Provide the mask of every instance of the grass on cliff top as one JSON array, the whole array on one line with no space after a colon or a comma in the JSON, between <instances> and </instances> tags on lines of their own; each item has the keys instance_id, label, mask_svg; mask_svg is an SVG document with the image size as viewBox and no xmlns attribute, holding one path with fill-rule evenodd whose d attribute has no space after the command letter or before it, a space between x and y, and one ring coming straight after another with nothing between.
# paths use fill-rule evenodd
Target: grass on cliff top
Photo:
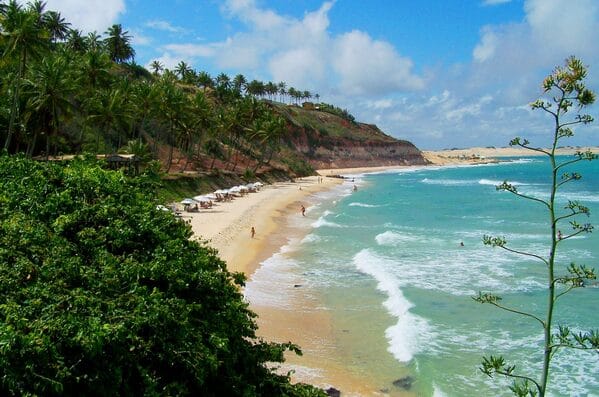
<instances>
[{"instance_id":1,"label":"grass on cliff top","mask_svg":"<svg viewBox=\"0 0 599 397\"><path fill-rule=\"evenodd\" d=\"M305 109L299 106L287 105L273 102L272 105L275 110L297 127L302 128L314 129L322 135L337 138L343 138L356 141L380 141L391 142L396 139L385 134L375 126L361 123L353 123L336 115L322 111Z\"/></svg>"}]
</instances>

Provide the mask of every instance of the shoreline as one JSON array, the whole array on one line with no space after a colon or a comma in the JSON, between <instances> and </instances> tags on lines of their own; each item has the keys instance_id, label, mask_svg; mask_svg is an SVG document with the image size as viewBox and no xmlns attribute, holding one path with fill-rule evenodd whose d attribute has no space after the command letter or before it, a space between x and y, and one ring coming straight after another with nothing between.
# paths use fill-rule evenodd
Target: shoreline
<instances>
[{"instance_id":1,"label":"shoreline","mask_svg":"<svg viewBox=\"0 0 599 397\"><path fill-rule=\"evenodd\" d=\"M389 171L414 166L382 166L317 170L319 176L299 178L294 182L281 182L265 186L258 193L250 193L231 202L218 203L212 209L202 210L198 213L184 213L183 218L189 221L196 238L218 250L218 255L227 262L227 268L231 271L244 273L249 282L266 260L276 255L282 255L282 248L288 245L291 239L301 239L310 232L307 223L299 228L290 226L290 220L303 221L300 209L302 205L308 208L308 221L310 205L315 204L315 194L332 190L348 181L338 176ZM294 288L303 284L300 277L288 283L284 290L277 290L277 294L286 297L292 307L286 307L249 301L251 310L257 313L258 336L267 340L282 343L290 341L300 346L305 355L286 354L286 362L280 366L281 374L293 369L292 381L310 383L323 388L333 387L342 391L343 395L385 395L408 396L414 395L404 390L381 393L381 386L371 379L364 379L347 368L331 359L338 356L331 316L308 288ZM459 151L423 152L431 167L460 164L469 165L497 162L496 157L531 155L528 151L521 153L512 149L493 149L493 156L488 156L490 149L483 153L477 148ZM253 239L249 231L253 226L257 232Z\"/></svg>"}]
</instances>

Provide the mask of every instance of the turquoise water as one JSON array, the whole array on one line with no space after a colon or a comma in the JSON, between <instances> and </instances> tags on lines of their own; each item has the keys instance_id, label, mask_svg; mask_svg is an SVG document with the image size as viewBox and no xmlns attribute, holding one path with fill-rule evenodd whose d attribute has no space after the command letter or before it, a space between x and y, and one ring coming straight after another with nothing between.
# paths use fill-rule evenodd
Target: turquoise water
<instances>
[{"instance_id":1,"label":"turquoise water","mask_svg":"<svg viewBox=\"0 0 599 397\"><path fill-rule=\"evenodd\" d=\"M491 165L445 168L412 168L380 174L356 175L356 181L319 197L320 203L308 209L309 225L296 223L295 227L308 227L309 234L300 241L290 241L284 252L268 260L247 287L248 299L285 305L285 297L275 295L279 287L290 281L290 272L297 276L331 313L341 353L338 359L351 371L375 380L383 390L393 390L392 382L408 371L413 380L412 391L421 396L507 396L505 381L490 380L477 369L483 355L500 354L525 374L536 375L540 370L542 334L538 322L474 302L471 297L481 291L499 294L506 305L543 316L545 301L544 289L546 275L544 265L531 259L484 246L482 235L504 236L513 248L546 256L549 246L548 216L540 205L494 188L505 179L514 183L521 192L539 198L546 198L549 185L549 163L544 159L535 157ZM550 386L552 396L599 396L599 354L568 350L555 356ZM561 299L557 308L555 324L568 324L575 330L599 329L599 286L575 290ZM580 218L578 222L599 224L599 161L579 163L569 170L583 173L583 179L564 186L557 200L560 207L567 205L567 199L578 200L591 208L591 218ZM599 269L599 239L596 233L568 239L560 244L558 257L561 269L572 261ZM559 226L565 236L571 229L566 222ZM358 191L350 193L353 183L359 186Z\"/></svg>"}]
</instances>

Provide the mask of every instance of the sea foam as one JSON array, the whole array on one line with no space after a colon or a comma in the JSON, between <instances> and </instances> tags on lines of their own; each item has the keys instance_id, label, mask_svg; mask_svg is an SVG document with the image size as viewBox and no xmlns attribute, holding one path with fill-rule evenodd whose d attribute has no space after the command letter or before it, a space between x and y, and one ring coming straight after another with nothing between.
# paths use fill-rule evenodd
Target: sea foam
<instances>
[{"instance_id":1,"label":"sea foam","mask_svg":"<svg viewBox=\"0 0 599 397\"><path fill-rule=\"evenodd\" d=\"M365 274L372 276L377 282L377 289L387 295L387 298L383 304L387 311L393 316L397 318L396 324L388 328L385 333L389 343L388 351L400 362L407 362L411 360L419 348L419 338L423 335L429 332L429 326L426 320L413 314L408 310L414 305L406 299L401 291L399 281L385 271L386 266L382 263L384 259L379 258L368 249L363 249L354 256L353 260L357 269Z\"/></svg>"}]
</instances>

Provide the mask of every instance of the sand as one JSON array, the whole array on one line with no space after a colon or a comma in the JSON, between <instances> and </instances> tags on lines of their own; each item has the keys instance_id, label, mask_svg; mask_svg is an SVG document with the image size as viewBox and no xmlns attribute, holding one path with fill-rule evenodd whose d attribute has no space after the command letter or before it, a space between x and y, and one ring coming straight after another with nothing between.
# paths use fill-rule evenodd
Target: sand
<instances>
[{"instance_id":1,"label":"sand","mask_svg":"<svg viewBox=\"0 0 599 397\"><path fill-rule=\"evenodd\" d=\"M423 151L425 158L435 165L444 165L470 163L486 163L495 161L504 157L531 156L543 155L543 153L538 152L516 147L496 148L492 147L473 147L475 148L444 150L438 151ZM599 153L599 147L566 147L556 149L556 154L561 155L572 155L579 151L583 152L590 150L594 153Z\"/></svg>"},{"instance_id":2,"label":"sand","mask_svg":"<svg viewBox=\"0 0 599 397\"><path fill-rule=\"evenodd\" d=\"M264 186L259 192L246 194L229 202L218 203L211 209L203 209L198 213L183 213L183 218L190 223L196 237L219 251L219 256L227 262L229 270L244 273L249 280L263 261L269 258L288 242L291 233L297 233L297 229L291 231L286 222L291 216L301 217L301 206L309 207L314 200L314 194L343 183L343 179L331 177L337 175L349 175L367 172L377 172L401 168L400 166L386 166L325 170L318 170L319 176L304 177L293 182L285 182ZM333 360L337 355L330 314L312 296L306 295L302 289L290 285L289 290L277 292L286 294L294 304L292 308L281 308L274 305L262 306L250 303L252 310L258 314L258 335L268 340L279 342L291 341L300 345L305 355L301 357L287 355L289 363L282 367L285 371L291 369L296 370L293 380L311 383L324 388L332 386L343 391L344 395L390 395L379 393L380 386L351 373ZM424 152L425 157L434 165L442 165L492 162L501 157L535 154L530 152L512 148L472 148L468 149L434 152ZM560 149L561 154L572 154L585 148ZM255 228L255 237L251 237L251 227ZM411 395L397 392L391 395Z\"/></svg>"},{"instance_id":3,"label":"sand","mask_svg":"<svg viewBox=\"0 0 599 397\"><path fill-rule=\"evenodd\" d=\"M243 272L249 277L263 260L268 258L287 241L276 232L283 218L293 213L301 216L300 210L302 205L307 206L307 198L311 195L320 191L327 190L343 181L338 178L322 178L315 176L311 176L298 179L293 182L283 182L264 186L259 192L246 194L231 201L217 203L210 209L202 209L197 213L183 212L182 217L191 224L192 229L196 238L206 241L208 245L218 250L221 258L227 262L229 270L236 272ZM251 227L255 228L255 237L251 238Z\"/></svg>"}]
</instances>

